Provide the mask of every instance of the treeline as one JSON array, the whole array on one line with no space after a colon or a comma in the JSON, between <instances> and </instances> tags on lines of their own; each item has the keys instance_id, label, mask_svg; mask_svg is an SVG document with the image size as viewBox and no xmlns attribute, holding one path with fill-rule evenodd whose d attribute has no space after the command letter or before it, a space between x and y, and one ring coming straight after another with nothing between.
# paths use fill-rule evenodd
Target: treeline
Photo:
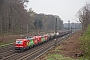
<instances>
[{"instance_id":1,"label":"treeline","mask_svg":"<svg viewBox=\"0 0 90 60\"><path fill-rule=\"evenodd\" d=\"M27 0L0 0L0 35L7 34L5 33L14 34L25 34L27 32L27 28L28 28L28 32L32 31L33 29L34 31L38 29L38 30L43 31L49 31L53 30L54 32L55 26L55 21L57 17L58 20L58 24L57 22L58 28L58 29L62 29L63 25L63 21L57 16L53 15L39 14L38 14L31 9L28 10L30 11L28 11L24 9L25 7L24 3L26 3L29 1Z\"/></svg>"},{"instance_id":2,"label":"treeline","mask_svg":"<svg viewBox=\"0 0 90 60\"><path fill-rule=\"evenodd\" d=\"M33 20L37 21L41 21L41 27L42 25L41 29L46 31L49 30L49 31L53 30L54 32L55 29L55 25L56 19L57 17L57 27L58 25L57 29L60 30L63 28L63 21L58 17L60 16L52 15L39 14L35 14L35 19ZM39 22L38 24L40 24ZM39 28L39 27L38 26L38 28Z\"/></svg>"}]
</instances>

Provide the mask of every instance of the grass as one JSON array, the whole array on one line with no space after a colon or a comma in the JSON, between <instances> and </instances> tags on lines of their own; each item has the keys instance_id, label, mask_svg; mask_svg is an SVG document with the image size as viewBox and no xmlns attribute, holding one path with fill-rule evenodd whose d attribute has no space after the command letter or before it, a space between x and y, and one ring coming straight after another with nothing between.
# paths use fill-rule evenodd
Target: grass
<instances>
[{"instance_id":1,"label":"grass","mask_svg":"<svg viewBox=\"0 0 90 60\"><path fill-rule=\"evenodd\" d=\"M89 60L81 57L76 59L68 57L65 57L60 54L48 54L47 57L48 55L47 60Z\"/></svg>"},{"instance_id":2,"label":"grass","mask_svg":"<svg viewBox=\"0 0 90 60\"><path fill-rule=\"evenodd\" d=\"M48 58L45 60L87 60L81 57L76 59L70 57L66 57L61 54L61 52L64 52L59 49L63 47L59 46L57 47L48 53L47 53L46 57Z\"/></svg>"},{"instance_id":3,"label":"grass","mask_svg":"<svg viewBox=\"0 0 90 60\"><path fill-rule=\"evenodd\" d=\"M75 60L69 57L65 57L61 55L61 52L63 51L59 50L63 47L59 46L55 48L55 49L51 51L51 53L48 53L47 56L47 60ZM53 52L54 53L52 53L52 52ZM59 52L60 52L60 53L59 54Z\"/></svg>"},{"instance_id":4,"label":"grass","mask_svg":"<svg viewBox=\"0 0 90 60\"><path fill-rule=\"evenodd\" d=\"M48 54L48 59L46 60L76 60L69 57L64 57L60 54Z\"/></svg>"},{"instance_id":5,"label":"grass","mask_svg":"<svg viewBox=\"0 0 90 60\"><path fill-rule=\"evenodd\" d=\"M0 47L9 46L7 45L11 45L15 42L12 40L5 42L0 42Z\"/></svg>"},{"instance_id":6,"label":"grass","mask_svg":"<svg viewBox=\"0 0 90 60\"><path fill-rule=\"evenodd\" d=\"M9 43L5 44L6 43L0 43L0 47L5 47L6 46L13 45L13 43Z\"/></svg>"}]
</instances>

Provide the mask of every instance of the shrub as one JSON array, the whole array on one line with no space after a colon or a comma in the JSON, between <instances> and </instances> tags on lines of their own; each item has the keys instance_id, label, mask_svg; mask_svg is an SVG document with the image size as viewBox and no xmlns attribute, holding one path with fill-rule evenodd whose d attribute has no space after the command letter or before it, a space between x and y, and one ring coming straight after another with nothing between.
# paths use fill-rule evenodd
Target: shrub
<instances>
[{"instance_id":1,"label":"shrub","mask_svg":"<svg viewBox=\"0 0 90 60\"><path fill-rule=\"evenodd\" d=\"M90 24L87 28L87 29L84 33L82 37L80 38L82 45L82 47L81 47L85 52L85 58L86 56L89 60L90 58Z\"/></svg>"}]
</instances>

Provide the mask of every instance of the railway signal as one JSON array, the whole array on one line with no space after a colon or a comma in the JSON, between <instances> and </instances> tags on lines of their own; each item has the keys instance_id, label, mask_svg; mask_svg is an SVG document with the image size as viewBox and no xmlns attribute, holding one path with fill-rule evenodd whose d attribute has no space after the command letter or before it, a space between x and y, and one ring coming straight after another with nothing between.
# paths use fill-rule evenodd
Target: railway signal
<instances>
[{"instance_id":1,"label":"railway signal","mask_svg":"<svg viewBox=\"0 0 90 60\"><path fill-rule=\"evenodd\" d=\"M56 47L57 38L57 34L56 36L57 32L57 19L56 17L55 28L55 37L54 41L55 39L55 44L54 44Z\"/></svg>"},{"instance_id":2,"label":"railway signal","mask_svg":"<svg viewBox=\"0 0 90 60\"><path fill-rule=\"evenodd\" d=\"M70 20L68 20L68 30L70 30Z\"/></svg>"}]
</instances>

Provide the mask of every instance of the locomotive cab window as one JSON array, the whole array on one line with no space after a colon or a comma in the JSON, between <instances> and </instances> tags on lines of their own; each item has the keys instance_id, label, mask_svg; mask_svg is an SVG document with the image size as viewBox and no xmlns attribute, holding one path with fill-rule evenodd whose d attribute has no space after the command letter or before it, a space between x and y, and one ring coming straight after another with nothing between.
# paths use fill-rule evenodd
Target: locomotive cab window
<instances>
[{"instance_id":1,"label":"locomotive cab window","mask_svg":"<svg viewBox=\"0 0 90 60\"><path fill-rule=\"evenodd\" d=\"M16 40L16 44L22 44L22 41L18 40L17 42Z\"/></svg>"}]
</instances>

